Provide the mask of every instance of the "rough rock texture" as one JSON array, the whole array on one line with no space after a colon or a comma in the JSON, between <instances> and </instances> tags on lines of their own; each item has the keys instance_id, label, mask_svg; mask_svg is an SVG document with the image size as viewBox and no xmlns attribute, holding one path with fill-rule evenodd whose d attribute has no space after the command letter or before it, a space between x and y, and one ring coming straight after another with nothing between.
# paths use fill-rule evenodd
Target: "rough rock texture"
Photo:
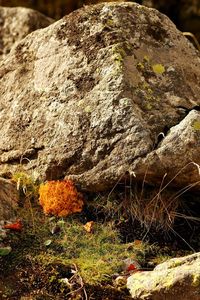
<instances>
[{"instance_id":1,"label":"rough rock texture","mask_svg":"<svg viewBox=\"0 0 200 300\"><path fill-rule=\"evenodd\" d=\"M76 9L80 8L84 5L92 4L96 4L100 2L121 2L121 0L115 0L117 1L111 0L60 0L41 0L37 1L29 0L0 0L0 5L5 6L19 6L28 7L39 11L46 15L47 15L53 18L60 19L60 18Z\"/></svg>"},{"instance_id":2,"label":"rough rock texture","mask_svg":"<svg viewBox=\"0 0 200 300\"><path fill-rule=\"evenodd\" d=\"M22 39L28 34L37 29L46 27L50 25L54 21L38 12L33 10L20 7L11 8L5 7L0 7L0 59L4 58L10 51L13 46Z\"/></svg>"},{"instance_id":3,"label":"rough rock texture","mask_svg":"<svg viewBox=\"0 0 200 300\"><path fill-rule=\"evenodd\" d=\"M21 41L0 66L0 130L1 134L0 147L0 172L13 171L21 164L25 170L43 179L56 179L69 176L84 188L98 191L111 187L129 173L135 175L137 180L143 180L146 174L146 181L159 183L167 172L169 179L179 172L181 168L192 161L200 163L199 151L200 119L199 107L200 103L200 59L199 54L168 18L156 11L133 3L105 3L94 6L85 7L68 15L61 20L44 29L34 32ZM190 184L199 180L197 165L189 164L173 182L180 185Z\"/></svg>"},{"instance_id":4,"label":"rough rock texture","mask_svg":"<svg viewBox=\"0 0 200 300\"><path fill-rule=\"evenodd\" d=\"M180 30L193 32L199 39L200 37L200 4L199 0L167 0L169 1L163 0L143 0L142 3L150 7L153 7L170 17L171 20L176 23Z\"/></svg>"},{"instance_id":5,"label":"rough rock texture","mask_svg":"<svg viewBox=\"0 0 200 300\"><path fill-rule=\"evenodd\" d=\"M16 186L17 185L13 183L9 180L5 180L7 179L0 178L0 220L8 220L14 217L16 212L16 209L18 204L19 196Z\"/></svg>"},{"instance_id":6,"label":"rough rock texture","mask_svg":"<svg viewBox=\"0 0 200 300\"><path fill-rule=\"evenodd\" d=\"M200 252L192 255L181 258L175 258L168 261L157 266L153 271L147 272L148 271L136 273L128 278L127 285L133 299L138 300L142 300L146 299L151 300L194 300L200 300Z\"/></svg>"}]
</instances>

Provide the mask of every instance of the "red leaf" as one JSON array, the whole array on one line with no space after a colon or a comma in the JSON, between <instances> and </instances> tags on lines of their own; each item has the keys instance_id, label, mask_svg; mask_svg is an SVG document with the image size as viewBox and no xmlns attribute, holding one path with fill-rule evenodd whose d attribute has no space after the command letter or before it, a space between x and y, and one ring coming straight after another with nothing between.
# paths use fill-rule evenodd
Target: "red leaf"
<instances>
[{"instance_id":1,"label":"red leaf","mask_svg":"<svg viewBox=\"0 0 200 300\"><path fill-rule=\"evenodd\" d=\"M130 264L127 269L127 271L137 271L138 270L136 266L134 264Z\"/></svg>"},{"instance_id":2,"label":"red leaf","mask_svg":"<svg viewBox=\"0 0 200 300\"><path fill-rule=\"evenodd\" d=\"M22 228L22 224L20 220L16 221L15 223L7 224L2 227L5 229L9 229L14 231L18 231L21 232Z\"/></svg>"}]
</instances>

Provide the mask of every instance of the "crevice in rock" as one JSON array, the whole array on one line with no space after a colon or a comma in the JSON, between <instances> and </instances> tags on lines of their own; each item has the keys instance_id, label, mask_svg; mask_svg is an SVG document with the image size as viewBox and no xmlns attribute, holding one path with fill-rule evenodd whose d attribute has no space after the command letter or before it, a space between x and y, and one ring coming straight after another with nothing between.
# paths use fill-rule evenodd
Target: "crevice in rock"
<instances>
[{"instance_id":1,"label":"crevice in rock","mask_svg":"<svg viewBox=\"0 0 200 300\"><path fill-rule=\"evenodd\" d=\"M161 132L156 136L156 140L154 145L153 150L156 150L159 146L159 145L163 140L166 136L170 129L170 127L166 125L165 125L162 131L163 132Z\"/></svg>"},{"instance_id":2,"label":"crevice in rock","mask_svg":"<svg viewBox=\"0 0 200 300\"><path fill-rule=\"evenodd\" d=\"M167 126L168 125L165 125L162 131L156 136L156 140L154 145L153 150L156 150L159 146L161 142L166 136L170 130L171 127ZM173 127L179 124L189 113L189 112L193 110L200 111L200 106L196 105L198 106L191 107L193 108L189 108L182 106L178 106L175 108L181 109L183 110L185 114L183 119L181 119L178 123L173 126L172 127Z\"/></svg>"},{"instance_id":3,"label":"crevice in rock","mask_svg":"<svg viewBox=\"0 0 200 300\"><path fill-rule=\"evenodd\" d=\"M24 151L26 152L22 153L21 153L15 156L14 155L9 157L3 161L1 161L1 164L5 164L9 163L16 164L22 164L26 165L31 162L30 161L30 160L34 160L38 158L38 155L39 151L44 149L44 146L43 146L36 148L31 148Z\"/></svg>"},{"instance_id":4,"label":"crevice in rock","mask_svg":"<svg viewBox=\"0 0 200 300\"><path fill-rule=\"evenodd\" d=\"M186 115L185 115L186 117L189 113L189 112L193 110L200 111L200 106L196 105L198 106L191 107L193 108L189 108L182 106L177 106L176 108L184 110Z\"/></svg>"}]
</instances>

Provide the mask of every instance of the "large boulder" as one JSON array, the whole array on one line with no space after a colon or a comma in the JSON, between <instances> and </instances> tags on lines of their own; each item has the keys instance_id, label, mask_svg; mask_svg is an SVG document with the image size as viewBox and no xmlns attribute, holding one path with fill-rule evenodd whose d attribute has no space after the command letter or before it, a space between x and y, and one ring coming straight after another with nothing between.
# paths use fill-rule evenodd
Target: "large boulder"
<instances>
[{"instance_id":1,"label":"large boulder","mask_svg":"<svg viewBox=\"0 0 200 300\"><path fill-rule=\"evenodd\" d=\"M0 221L3 220L1 221L9 220L16 216L16 210L18 206L19 198L19 193L18 191L15 183L3 178L0 178Z\"/></svg>"},{"instance_id":2,"label":"large boulder","mask_svg":"<svg viewBox=\"0 0 200 300\"><path fill-rule=\"evenodd\" d=\"M46 28L32 33L20 42L0 65L0 130L1 134L0 147L0 172L15 171L19 166L24 166L24 170L44 179L57 179L68 176L88 190L100 191L110 187L130 174L136 176L136 179L159 183L167 172L169 180L179 173L174 183L181 185L189 184L199 180L198 168L192 162L200 165L199 146L200 122L200 58L199 54L168 18L157 11L134 3L105 3L94 6L87 6L74 12ZM188 164L187 168L179 171Z\"/></svg>"},{"instance_id":3,"label":"large boulder","mask_svg":"<svg viewBox=\"0 0 200 300\"><path fill-rule=\"evenodd\" d=\"M46 27L50 25L54 21L38 12L33 10L20 7L9 8L7 7L0 7L0 59L4 58L10 51L13 46L22 39L28 34L37 29Z\"/></svg>"},{"instance_id":4,"label":"large boulder","mask_svg":"<svg viewBox=\"0 0 200 300\"><path fill-rule=\"evenodd\" d=\"M159 265L152 271L148 272L139 272L134 274L128 278L127 282L127 286L130 291L132 298L136 300L150 300L170 300L174 299L179 300L200 300L200 253L196 253L182 258L174 258Z\"/></svg>"},{"instance_id":5,"label":"large boulder","mask_svg":"<svg viewBox=\"0 0 200 300\"><path fill-rule=\"evenodd\" d=\"M53 0L42 0L38 1L26 0L0 0L0 5L3 6L20 6L27 7L38 10L46 15L50 16L50 17L58 19L74 10L79 8L84 5L91 4L93 4L101 2L105 2L105 0ZM122 0L106 0L106 2L119 2Z\"/></svg>"}]
</instances>

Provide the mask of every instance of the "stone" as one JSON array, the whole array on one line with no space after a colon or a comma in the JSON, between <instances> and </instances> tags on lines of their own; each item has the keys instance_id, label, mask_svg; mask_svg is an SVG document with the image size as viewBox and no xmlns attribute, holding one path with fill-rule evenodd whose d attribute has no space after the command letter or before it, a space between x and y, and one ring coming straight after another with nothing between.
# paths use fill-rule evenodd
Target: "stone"
<instances>
[{"instance_id":1,"label":"stone","mask_svg":"<svg viewBox=\"0 0 200 300\"><path fill-rule=\"evenodd\" d=\"M0 131L1 135L0 146L0 174L10 171L14 173L20 168L35 177L44 180L70 178L83 189L93 191L102 191L113 187L117 182L124 182L127 176L134 176L136 180L159 184L163 178L181 187L194 183L199 186L199 171L197 167L200 162L199 128L200 122L200 55L190 43L168 18L157 11L134 3L104 3L93 6L87 6L74 12L45 28L34 32L24 38L0 64Z\"/></svg>"},{"instance_id":2,"label":"stone","mask_svg":"<svg viewBox=\"0 0 200 300\"><path fill-rule=\"evenodd\" d=\"M155 150L150 153L144 158L136 160L131 168L140 170L137 174L138 177L143 178L146 170L146 181L152 182L151 177L154 178L154 183L162 177L166 176L166 187L170 181L170 183L175 186L181 186L185 187L191 184L191 187L198 188L199 184L200 169L198 157L199 153L200 119L199 111L194 109L188 112L184 119L180 121L181 122L171 128ZM164 191L165 185L164 184L163 189ZM165 169L165 175L163 172ZM171 175L169 179L169 174Z\"/></svg>"},{"instance_id":3,"label":"stone","mask_svg":"<svg viewBox=\"0 0 200 300\"><path fill-rule=\"evenodd\" d=\"M167 261L157 266L153 271L149 271L139 272L132 275L127 279L127 286L130 291L132 298L136 300L143 300L147 299L154 300L170 300L174 299L179 300L200 300L200 253L196 253L194 254L180 258L174 258Z\"/></svg>"},{"instance_id":4,"label":"stone","mask_svg":"<svg viewBox=\"0 0 200 300\"><path fill-rule=\"evenodd\" d=\"M12 47L15 45L27 35L33 31L50 25L54 21L49 18L34 10L21 7L7 8L9 7L0 7L0 59L5 58L7 54L11 51Z\"/></svg>"},{"instance_id":5,"label":"stone","mask_svg":"<svg viewBox=\"0 0 200 300\"><path fill-rule=\"evenodd\" d=\"M0 221L10 220L16 216L16 210L18 206L19 197L19 193L17 189L16 184L9 180L2 178L0 178Z\"/></svg>"},{"instance_id":6,"label":"stone","mask_svg":"<svg viewBox=\"0 0 200 300\"><path fill-rule=\"evenodd\" d=\"M104 0L57 0L59 1L54 0L50 0L46 1L46 0L35 1L29 0L30 1L24 0L0 0L0 5L3 6L19 6L28 7L39 11L46 15L50 16L50 17L58 19L71 12L76 9L77 9L84 5L91 4L95 4L101 2L105 2ZM106 2L119 2L122 0L107 0Z\"/></svg>"},{"instance_id":7,"label":"stone","mask_svg":"<svg viewBox=\"0 0 200 300\"><path fill-rule=\"evenodd\" d=\"M157 9L161 12L165 14L178 26L180 30L188 32L188 31L191 32L196 35L196 36L200 41L200 2L197 0L178 0L180 1L168 0L167 2L164 0L156 1L158 0L143 0L142 3L147 6L156 8Z\"/></svg>"}]
</instances>

